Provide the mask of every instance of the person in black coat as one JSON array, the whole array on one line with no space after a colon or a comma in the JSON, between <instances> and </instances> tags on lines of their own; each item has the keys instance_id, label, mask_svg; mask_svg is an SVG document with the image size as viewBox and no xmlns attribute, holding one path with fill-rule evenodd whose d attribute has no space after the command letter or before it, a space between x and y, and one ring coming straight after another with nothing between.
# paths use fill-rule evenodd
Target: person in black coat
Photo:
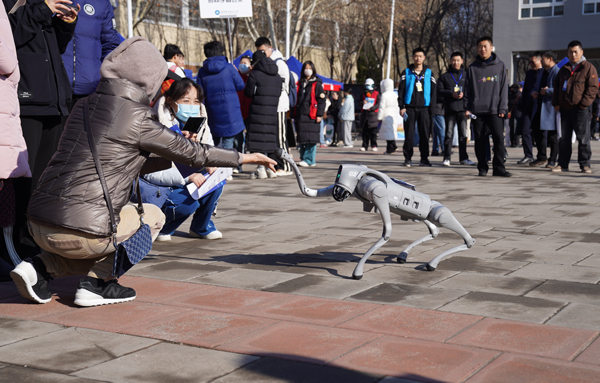
<instances>
[{"instance_id":1,"label":"person in black coat","mask_svg":"<svg viewBox=\"0 0 600 383\"><path fill-rule=\"evenodd\" d=\"M298 165L304 167L316 165L316 146L320 141L321 127L320 123L324 115L326 102L322 82L317 76L315 65L311 61L307 61L303 64L301 74L302 78L298 81L298 100L296 108L295 117L297 136L297 141L300 146L300 154L301 160Z\"/></svg>"},{"instance_id":2,"label":"person in black coat","mask_svg":"<svg viewBox=\"0 0 600 383\"><path fill-rule=\"evenodd\" d=\"M68 114L72 90L61 56L65 51L74 34L80 6L74 9L69 8L60 0L29 0L13 13L8 15L16 47L20 73L18 92L22 132L28 149L28 157L32 178L19 178L14 181L16 200L16 219L14 235L14 243L18 254L22 257L33 256L39 254L39 249L28 232L25 215L29 199L42 173L45 169L57 148ZM15 5L18 0L2 0L7 14Z\"/></svg>"},{"instance_id":3,"label":"person in black coat","mask_svg":"<svg viewBox=\"0 0 600 383\"><path fill-rule=\"evenodd\" d=\"M328 116L331 117L333 123L334 129L332 140L330 146L337 146L338 142L342 142L342 135L340 131L341 127L339 122L339 118L338 114L342 106L342 101L339 96L339 93L334 91L331 95L331 104L327 112Z\"/></svg>"},{"instance_id":4,"label":"person in black coat","mask_svg":"<svg viewBox=\"0 0 600 383\"><path fill-rule=\"evenodd\" d=\"M247 131L246 140L247 150L252 153L263 153L273 158L277 149L277 140L278 118L277 109L282 87L282 80L278 73L278 69L277 64L262 51L257 51L253 54L252 63L252 71L249 76L244 89L244 95L252 99L249 109L249 121ZM265 173L269 178L276 178L274 172L269 169L265 172L265 168L259 166L256 173L256 178L264 178Z\"/></svg>"},{"instance_id":5,"label":"person in black coat","mask_svg":"<svg viewBox=\"0 0 600 383\"><path fill-rule=\"evenodd\" d=\"M520 137L521 135L518 128L518 123L521 119L522 115L520 101L522 96L520 84L514 84L510 86L508 104L509 111L507 116L509 120L510 140L511 147L515 148L519 146Z\"/></svg>"}]
</instances>

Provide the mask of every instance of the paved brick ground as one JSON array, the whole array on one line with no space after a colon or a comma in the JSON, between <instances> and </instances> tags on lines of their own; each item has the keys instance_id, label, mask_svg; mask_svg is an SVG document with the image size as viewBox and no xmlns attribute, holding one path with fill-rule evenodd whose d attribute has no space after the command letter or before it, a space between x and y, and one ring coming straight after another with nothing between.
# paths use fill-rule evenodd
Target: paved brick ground
<instances>
[{"instance_id":1,"label":"paved brick ground","mask_svg":"<svg viewBox=\"0 0 600 383\"><path fill-rule=\"evenodd\" d=\"M464 381L591 382L600 380L599 299L600 262L597 176L573 172L553 174L546 170L513 165L523 154L517 149L509 149L508 169L516 175L510 179L476 177L476 169L465 166L440 167L441 158L433 157L434 168L401 168L402 157L335 148L319 149L317 167L302 171L310 187L325 187L333 182L339 162L362 163L411 183L452 210L478 242L472 249L443 261L434 272L425 271L422 265L439 253L462 242L458 236L443 230L438 238L415 248L404 266L394 260L403 247L427 233L425 225L394 220L393 239L368 261L362 281L350 279L357 260L382 233L378 215L363 213L359 201L338 202L301 197L293 177L254 181L241 174L225 188L215 223L224 234L224 240L205 241L188 238L186 225L171 242L156 244L150 256L121 281L137 289L139 297L132 303L89 309L74 308L72 302L77 276L51 282L57 297L48 305L25 304L10 284L0 284L0 382L32 381L247 382L353 382Z\"/></svg>"}]
</instances>

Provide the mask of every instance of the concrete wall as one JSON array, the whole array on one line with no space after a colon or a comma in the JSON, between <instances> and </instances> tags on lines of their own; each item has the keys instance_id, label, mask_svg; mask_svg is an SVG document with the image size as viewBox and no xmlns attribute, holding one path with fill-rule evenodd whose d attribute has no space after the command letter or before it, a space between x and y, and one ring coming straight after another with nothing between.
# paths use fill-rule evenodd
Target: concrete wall
<instances>
[{"instance_id":1,"label":"concrete wall","mask_svg":"<svg viewBox=\"0 0 600 383\"><path fill-rule=\"evenodd\" d=\"M551 50L559 51L563 56L569 42L573 40L580 40L584 46L585 56L589 59L595 59L600 58L600 14L583 15L583 0L564 0L564 16L541 18L534 18L519 20L519 0L494 0L494 13L493 36L496 52L509 69L509 78L514 79L515 60L512 53Z\"/></svg>"}]
</instances>

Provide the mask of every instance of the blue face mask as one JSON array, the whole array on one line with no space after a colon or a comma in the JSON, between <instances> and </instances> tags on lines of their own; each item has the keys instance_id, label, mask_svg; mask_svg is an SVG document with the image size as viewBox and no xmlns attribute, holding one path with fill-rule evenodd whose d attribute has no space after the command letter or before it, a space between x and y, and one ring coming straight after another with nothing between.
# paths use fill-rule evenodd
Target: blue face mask
<instances>
[{"instance_id":1,"label":"blue face mask","mask_svg":"<svg viewBox=\"0 0 600 383\"><path fill-rule=\"evenodd\" d=\"M240 63L239 68L240 73L245 74L249 72L250 68L245 64L241 64Z\"/></svg>"},{"instance_id":2,"label":"blue face mask","mask_svg":"<svg viewBox=\"0 0 600 383\"><path fill-rule=\"evenodd\" d=\"M175 114L177 119L183 122L186 122L190 117L194 117L199 115L200 111L200 105L177 104L178 110Z\"/></svg>"}]
</instances>

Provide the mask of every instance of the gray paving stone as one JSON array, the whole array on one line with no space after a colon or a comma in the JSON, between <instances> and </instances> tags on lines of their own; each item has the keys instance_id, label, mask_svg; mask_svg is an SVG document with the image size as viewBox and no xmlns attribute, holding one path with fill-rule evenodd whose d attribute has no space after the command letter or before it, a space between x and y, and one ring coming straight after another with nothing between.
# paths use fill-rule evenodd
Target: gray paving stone
<instances>
[{"instance_id":1,"label":"gray paving stone","mask_svg":"<svg viewBox=\"0 0 600 383\"><path fill-rule=\"evenodd\" d=\"M588 267L593 267L600 268L600 254L592 254L584 259L577 263L577 266Z\"/></svg>"},{"instance_id":2,"label":"gray paving stone","mask_svg":"<svg viewBox=\"0 0 600 383\"><path fill-rule=\"evenodd\" d=\"M595 268L576 266L560 265L536 263L532 263L510 274L511 276L535 279L549 279L567 281L593 283L600 281L600 268Z\"/></svg>"},{"instance_id":3,"label":"gray paving stone","mask_svg":"<svg viewBox=\"0 0 600 383\"><path fill-rule=\"evenodd\" d=\"M481 292L472 292L440 308L441 311L469 314L535 323L542 323L567 304L566 303L553 301L545 299L533 298Z\"/></svg>"},{"instance_id":4,"label":"gray paving stone","mask_svg":"<svg viewBox=\"0 0 600 383\"><path fill-rule=\"evenodd\" d=\"M54 324L17 319L5 318L0 317L0 346L35 337L44 334L64 329L64 327L59 325Z\"/></svg>"},{"instance_id":5,"label":"gray paving stone","mask_svg":"<svg viewBox=\"0 0 600 383\"><path fill-rule=\"evenodd\" d=\"M247 289L261 289L300 277L298 274L281 272L237 268L197 278L191 279L190 282L194 282L213 285Z\"/></svg>"},{"instance_id":6,"label":"gray paving stone","mask_svg":"<svg viewBox=\"0 0 600 383\"><path fill-rule=\"evenodd\" d=\"M113 382L139 382L143 383L154 382L207 382L237 369L259 358L253 356L229 353L218 351L172 344L161 343L151 347L75 373L76 376L93 379L106 380Z\"/></svg>"},{"instance_id":7,"label":"gray paving stone","mask_svg":"<svg viewBox=\"0 0 600 383\"><path fill-rule=\"evenodd\" d=\"M469 252L469 256L455 255L445 259L441 262L439 268L444 270L463 271L491 274L504 275L519 269L528 264L525 262L521 262L492 259L482 259L477 257L477 251L472 253Z\"/></svg>"},{"instance_id":8,"label":"gray paving stone","mask_svg":"<svg viewBox=\"0 0 600 383\"><path fill-rule=\"evenodd\" d=\"M212 382L215 383L268 383L285 382L304 383L323 382L332 383L361 383L376 382L380 381L381 376L334 367L270 358L262 358L222 377ZM314 361L317 363L323 363L323 361Z\"/></svg>"},{"instance_id":9,"label":"gray paving stone","mask_svg":"<svg viewBox=\"0 0 600 383\"><path fill-rule=\"evenodd\" d=\"M0 371L0 383L31 383L35 382L52 383L98 383L98 380L93 380L56 373L37 369L28 367L16 366L7 366Z\"/></svg>"},{"instance_id":10,"label":"gray paving stone","mask_svg":"<svg viewBox=\"0 0 600 383\"><path fill-rule=\"evenodd\" d=\"M446 288L493 293L515 295L522 295L540 285L545 281L515 277L466 272L462 272L435 285L436 288ZM435 273L439 272L436 269ZM544 296L539 297L544 299Z\"/></svg>"},{"instance_id":11,"label":"gray paving stone","mask_svg":"<svg viewBox=\"0 0 600 383\"><path fill-rule=\"evenodd\" d=\"M243 254L241 255L235 255L228 257L223 257L220 261L211 263L211 265L230 268L241 268L272 271L284 271L287 267L295 265L300 262L309 260L311 259L294 254Z\"/></svg>"},{"instance_id":12,"label":"gray paving stone","mask_svg":"<svg viewBox=\"0 0 600 383\"><path fill-rule=\"evenodd\" d=\"M397 305L428 309L435 309L457 299L468 292L464 291L449 289L441 289L401 284L383 283L379 285L352 296L347 299L351 300L364 301L376 303L392 304Z\"/></svg>"},{"instance_id":13,"label":"gray paving stone","mask_svg":"<svg viewBox=\"0 0 600 383\"><path fill-rule=\"evenodd\" d=\"M127 275L155 278L166 279L181 281L205 275L216 272L226 271L228 269L223 267L196 263L173 261L168 261L170 262L161 263L138 268L133 268Z\"/></svg>"},{"instance_id":14,"label":"gray paving stone","mask_svg":"<svg viewBox=\"0 0 600 383\"><path fill-rule=\"evenodd\" d=\"M297 294L329 298L342 299L351 295L368 289L381 283L381 281L368 280L364 278L361 280L355 280L350 277L346 278L336 277L327 277L311 275L306 275L268 288L262 289L265 291Z\"/></svg>"},{"instance_id":15,"label":"gray paving stone","mask_svg":"<svg viewBox=\"0 0 600 383\"><path fill-rule=\"evenodd\" d=\"M599 309L597 305L589 305L578 303L571 303L549 320L546 324L575 328L584 329L596 331L600 331L600 320Z\"/></svg>"},{"instance_id":16,"label":"gray paving stone","mask_svg":"<svg viewBox=\"0 0 600 383\"><path fill-rule=\"evenodd\" d=\"M533 297L551 299L563 302L574 302L600 306L600 285L596 284L583 283L560 281L550 280L542 284L525 295L529 297Z\"/></svg>"},{"instance_id":17,"label":"gray paving stone","mask_svg":"<svg viewBox=\"0 0 600 383\"><path fill-rule=\"evenodd\" d=\"M459 273L455 271L439 270L432 272L428 271L420 264L416 267L412 264L405 264L401 265L405 267L398 267L392 264L380 267L376 269L365 272L364 278L368 278L371 280L378 280L382 282L406 284L407 285L414 285L426 287L431 286L451 277Z\"/></svg>"},{"instance_id":18,"label":"gray paving stone","mask_svg":"<svg viewBox=\"0 0 600 383\"><path fill-rule=\"evenodd\" d=\"M343 277L351 277L354 270L357 265L357 262L337 262L329 260L309 260L311 261L300 262L293 266L288 267L282 270L284 272L311 275L334 276ZM383 266L381 264L369 263L364 265L363 271L366 272Z\"/></svg>"},{"instance_id":19,"label":"gray paving stone","mask_svg":"<svg viewBox=\"0 0 600 383\"><path fill-rule=\"evenodd\" d=\"M63 330L57 331L0 347L0 361L20 365L27 365L36 368L68 373L90 367L112 359L117 356L127 352L131 352L155 343L155 341L146 339L112 333L72 328L68 328Z\"/></svg>"}]
</instances>

